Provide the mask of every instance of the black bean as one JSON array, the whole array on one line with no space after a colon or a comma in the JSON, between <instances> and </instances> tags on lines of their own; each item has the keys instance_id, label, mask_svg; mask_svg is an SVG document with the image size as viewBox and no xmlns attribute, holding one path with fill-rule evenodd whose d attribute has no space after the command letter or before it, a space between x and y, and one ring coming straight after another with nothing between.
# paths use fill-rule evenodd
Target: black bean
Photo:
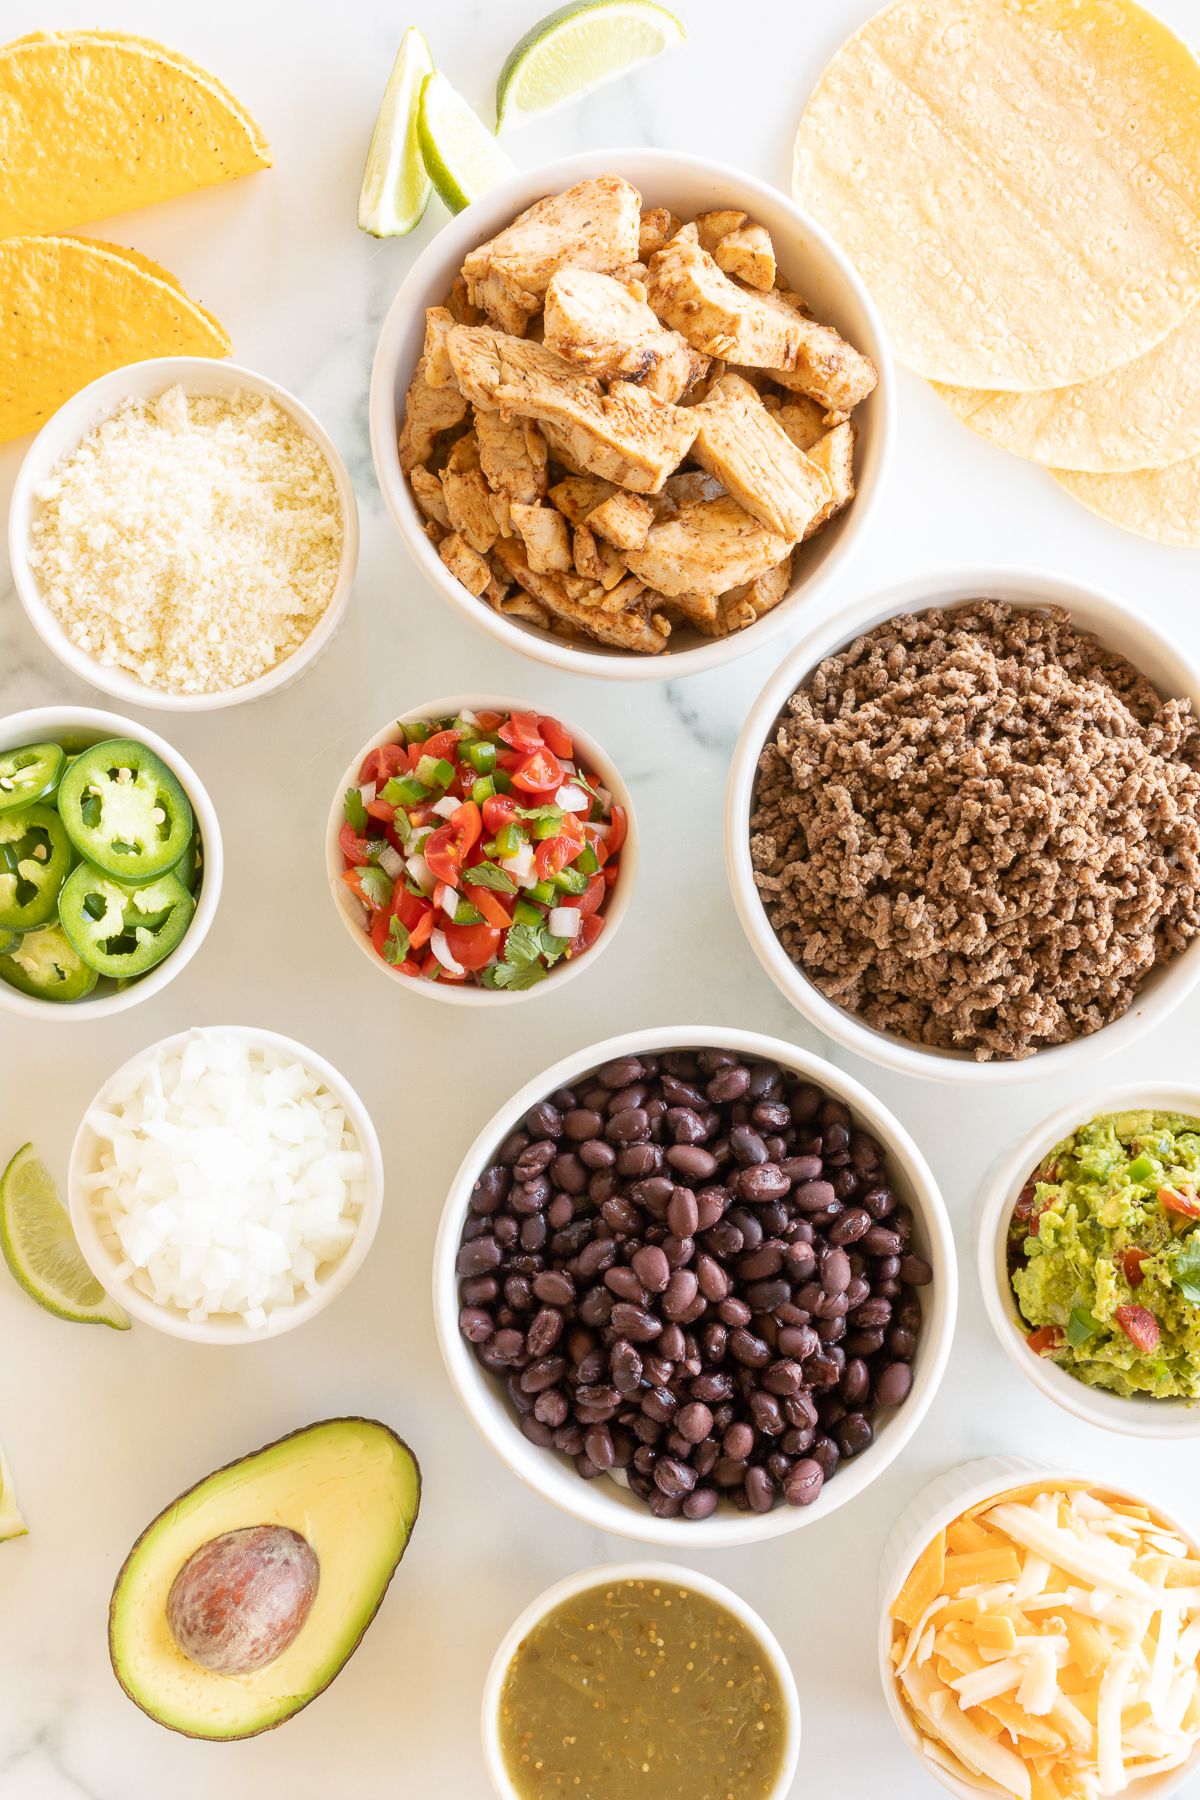
<instances>
[{"instance_id":1,"label":"black bean","mask_svg":"<svg viewBox=\"0 0 1200 1800\"><path fill-rule=\"evenodd\" d=\"M682 1506L683 1515L690 1520L698 1521L711 1516L718 1506L719 1496L715 1487L698 1487L685 1497Z\"/></svg>"},{"instance_id":2,"label":"black bean","mask_svg":"<svg viewBox=\"0 0 1200 1800\"><path fill-rule=\"evenodd\" d=\"M794 1463L784 1489L785 1498L789 1505L804 1506L812 1504L819 1496L826 1477L821 1463L811 1457Z\"/></svg>"},{"instance_id":3,"label":"black bean","mask_svg":"<svg viewBox=\"0 0 1200 1800\"><path fill-rule=\"evenodd\" d=\"M752 1204L765 1204L783 1197L788 1193L792 1185L790 1179L777 1163L763 1162L743 1169L735 1177L734 1188L740 1199Z\"/></svg>"},{"instance_id":4,"label":"black bean","mask_svg":"<svg viewBox=\"0 0 1200 1800\"><path fill-rule=\"evenodd\" d=\"M837 1428L836 1439L842 1457L850 1458L860 1453L871 1443L874 1435L872 1426L865 1414L860 1411L854 1411L849 1413Z\"/></svg>"},{"instance_id":5,"label":"black bean","mask_svg":"<svg viewBox=\"0 0 1200 1800\"><path fill-rule=\"evenodd\" d=\"M669 1320L679 1320L689 1311L696 1299L699 1285L697 1272L685 1268L675 1270L671 1275L659 1303L663 1318Z\"/></svg>"},{"instance_id":6,"label":"black bean","mask_svg":"<svg viewBox=\"0 0 1200 1800\"><path fill-rule=\"evenodd\" d=\"M774 1503L775 1495L774 1485L765 1469L756 1465L747 1470L744 1479L744 1492L752 1510L760 1513L770 1511Z\"/></svg>"},{"instance_id":7,"label":"black bean","mask_svg":"<svg viewBox=\"0 0 1200 1800\"><path fill-rule=\"evenodd\" d=\"M673 1144L666 1149L666 1162L681 1174L693 1180L707 1180L717 1171L717 1161L710 1151L697 1144Z\"/></svg>"},{"instance_id":8,"label":"black bean","mask_svg":"<svg viewBox=\"0 0 1200 1800\"><path fill-rule=\"evenodd\" d=\"M885 1364L876 1372L874 1384L874 1399L880 1407L892 1407L900 1405L907 1398L912 1382L912 1368L905 1360Z\"/></svg>"},{"instance_id":9,"label":"black bean","mask_svg":"<svg viewBox=\"0 0 1200 1800\"><path fill-rule=\"evenodd\" d=\"M932 1282L932 1267L925 1259L910 1253L902 1258L899 1271L901 1281L911 1286L921 1287Z\"/></svg>"},{"instance_id":10,"label":"black bean","mask_svg":"<svg viewBox=\"0 0 1200 1800\"><path fill-rule=\"evenodd\" d=\"M501 1248L494 1235L489 1234L472 1240L462 1246L458 1253L456 1264L459 1274L470 1277L484 1274L499 1265L502 1259Z\"/></svg>"},{"instance_id":11,"label":"black bean","mask_svg":"<svg viewBox=\"0 0 1200 1800\"><path fill-rule=\"evenodd\" d=\"M663 1326L658 1318L646 1309L627 1303L618 1303L612 1307L610 1317L613 1328L621 1335L636 1344L650 1342L659 1336Z\"/></svg>"}]
</instances>

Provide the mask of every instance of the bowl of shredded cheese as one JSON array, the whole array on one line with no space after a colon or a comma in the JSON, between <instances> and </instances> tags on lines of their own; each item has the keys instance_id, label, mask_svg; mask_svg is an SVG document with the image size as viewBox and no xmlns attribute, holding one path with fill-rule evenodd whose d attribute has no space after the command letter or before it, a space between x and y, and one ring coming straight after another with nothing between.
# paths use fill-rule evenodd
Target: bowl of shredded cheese
<instances>
[{"instance_id":1,"label":"bowl of shredded cheese","mask_svg":"<svg viewBox=\"0 0 1200 1800\"><path fill-rule=\"evenodd\" d=\"M107 1079L85 1114L72 1147L67 1184L70 1218L86 1262L102 1285L136 1320L194 1342L233 1344L267 1340L316 1316L345 1288L368 1254L382 1212L383 1166L377 1135L362 1100L339 1073L315 1052L279 1034L251 1027L192 1028L140 1051Z\"/></svg>"},{"instance_id":2,"label":"bowl of shredded cheese","mask_svg":"<svg viewBox=\"0 0 1200 1800\"><path fill-rule=\"evenodd\" d=\"M292 683L328 645L346 608L358 560L358 513L349 474L333 442L307 408L278 384L244 367L203 358L153 359L114 371L85 387L51 417L32 442L16 479L9 518L9 549L18 595L36 632L63 664L95 687L126 702L176 712L208 710L248 701Z\"/></svg>"},{"instance_id":3,"label":"bowl of shredded cheese","mask_svg":"<svg viewBox=\"0 0 1200 1800\"><path fill-rule=\"evenodd\" d=\"M881 1581L880 1665L885 1697L895 1723L934 1781L961 1800L996 1794L1015 1800L1089 1800L1127 1794L1139 1800L1167 1800L1200 1766L1200 1549L1195 1534L1144 1496L1120 1484L994 1457L954 1468L922 1491L900 1517L883 1555Z\"/></svg>"}]
</instances>

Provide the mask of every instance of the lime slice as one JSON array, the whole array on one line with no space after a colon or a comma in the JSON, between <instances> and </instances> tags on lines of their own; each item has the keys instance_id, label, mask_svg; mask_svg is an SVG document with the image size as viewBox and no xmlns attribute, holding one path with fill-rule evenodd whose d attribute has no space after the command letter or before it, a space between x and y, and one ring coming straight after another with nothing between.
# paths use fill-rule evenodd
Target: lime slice
<instances>
[{"instance_id":1,"label":"lime slice","mask_svg":"<svg viewBox=\"0 0 1200 1800\"><path fill-rule=\"evenodd\" d=\"M379 238L407 235L420 223L433 190L423 161L417 135L417 111L422 83L433 70L431 53L422 32L411 26L404 34L383 97L370 144L358 205L357 223L360 229Z\"/></svg>"},{"instance_id":2,"label":"lime slice","mask_svg":"<svg viewBox=\"0 0 1200 1800\"><path fill-rule=\"evenodd\" d=\"M46 1311L75 1322L104 1324L120 1330L129 1329L130 1321L123 1309L106 1294L83 1260L67 1214L57 1196L52 1178L30 1143L17 1151L0 1179L0 1252L17 1282Z\"/></svg>"},{"instance_id":3,"label":"lime slice","mask_svg":"<svg viewBox=\"0 0 1200 1800\"><path fill-rule=\"evenodd\" d=\"M436 71L425 79L421 91L418 118L418 137L426 169L440 198L452 213L462 212L471 202L513 173L514 167L478 117L440 72Z\"/></svg>"},{"instance_id":4,"label":"lime slice","mask_svg":"<svg viewBox=\"0 0 1200 1800\"><path fill-rule=\"evenodd\" d=\"M27 1534L28 1528L16 1502L10 1469L3 1451L0 1446L0 1542Z\"/></svg>"},{"instance_id":5,"label":"lime slice","mask_svg":"<svg viewBox=\"0 0 1200 1800\"><path fill-rule=\"evenodd\" d=\"M512 129L536 115L552 110L685 41L686 33L678 18L651 0L576 0L541 20L519 41L505 62L497 87L497 131Z\"/></svg>"}]
</instances>

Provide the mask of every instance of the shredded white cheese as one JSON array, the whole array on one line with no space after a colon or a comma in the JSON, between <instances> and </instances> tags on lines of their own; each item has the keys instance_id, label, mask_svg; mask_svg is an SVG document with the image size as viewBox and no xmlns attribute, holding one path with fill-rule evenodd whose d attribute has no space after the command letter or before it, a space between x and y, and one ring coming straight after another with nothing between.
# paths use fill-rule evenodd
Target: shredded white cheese
<instances>
[{"instance_id":1,"label":"shredded white cheese","mask_svg":"<svg viewBox=\"0 0 1200 1800\"><path fill-rule=\"evenodd\" d=\"M246 391L233 396L190 395L177 385L153 400L129 400L93 429L36 490L30 558L49 608L74 643L103 666L123 669L152 687L179 694L213 693L239 687L272 669L301 646L322 617L333 595L342 548L343 525L333 473L315 440L272 400Z\"/></svg>"}]
</instances>

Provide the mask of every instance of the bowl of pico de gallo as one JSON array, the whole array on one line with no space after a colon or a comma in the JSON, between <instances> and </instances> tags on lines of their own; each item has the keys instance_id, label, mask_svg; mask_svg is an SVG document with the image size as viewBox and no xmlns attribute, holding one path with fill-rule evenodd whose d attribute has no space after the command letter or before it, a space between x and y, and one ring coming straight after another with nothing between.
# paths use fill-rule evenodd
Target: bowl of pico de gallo
<instances>
[{"instance_id":1,"label":"bowl of pico de gallo","mask_svg":"<svg viewBox=\"0 0 1200 1800\"><path fill-rule=\"evenodd\" d=\"M362 748L339 783L330 808L326 839L327 876L338 914L359 951L394 983L450 1003L479 1005L524 998L585 970L613 937L629 904L639 859L636 823L627 785L609 757L588 733L519 701L489 694L436 699L388 721Z\"/></svg>"}]
</instances>

